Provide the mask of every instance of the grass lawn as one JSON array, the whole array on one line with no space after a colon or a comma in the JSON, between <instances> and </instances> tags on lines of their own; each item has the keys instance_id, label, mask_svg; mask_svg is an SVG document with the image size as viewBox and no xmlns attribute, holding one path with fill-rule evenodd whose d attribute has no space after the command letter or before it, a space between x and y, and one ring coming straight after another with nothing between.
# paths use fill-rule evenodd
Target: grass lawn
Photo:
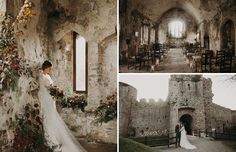
<instances>
[{"instance_id":1,"label":"grass lawn","mask_svg":"<svg viewBox=\"0 0 236 152\"><path fill-rule=\"evenodd\" d=\"M236 141L232 141L226 140L227 141L222 141L222 143L236 150Z\"/></svg>"},{"instance_id":2,"label":"grass lawn","mask_svg":"<svg viewBox=\"0 0 236 152\"><path fill-rule=\"evenodd\" d=\"M119 147L119 151L122 152L155 152L152 150L153 149L145 145L134 141L130 139L120 137ZM154 151L157 152L159 151Z\"/></svg>"}]
</instances>

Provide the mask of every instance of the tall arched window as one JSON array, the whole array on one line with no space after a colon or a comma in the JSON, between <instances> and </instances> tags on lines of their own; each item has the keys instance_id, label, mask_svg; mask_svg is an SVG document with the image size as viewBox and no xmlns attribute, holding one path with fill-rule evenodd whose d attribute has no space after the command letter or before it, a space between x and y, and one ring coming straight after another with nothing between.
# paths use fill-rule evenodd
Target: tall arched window
<instances>
[{"instance_id":1,"label":"tall arched window","mask_svg":"<svg viewBox=\"0 0 236 152\"><path fill-rule=\"evenodd\" d=\"M174 38L183 38L185 34L186 26L185 28L185 23L181 20L175 20L171 21L168 25L168 31L170 36Z\"/></svg>"},{"instance_id":2,"label":"tall arched window","mask_svg":"<svg viewBox=\"0 0 236 152\"><path fill-rule=\"evenodd\" d=\"M76 33L74 33L74 41L73 39L74 46L73 51L74 49L73 58L73 68L74 74L73 79L74 83L73 89L74 91L83 93L87 93L87 43L85 38L80 35Z\"/></svg>"}]
</instances>

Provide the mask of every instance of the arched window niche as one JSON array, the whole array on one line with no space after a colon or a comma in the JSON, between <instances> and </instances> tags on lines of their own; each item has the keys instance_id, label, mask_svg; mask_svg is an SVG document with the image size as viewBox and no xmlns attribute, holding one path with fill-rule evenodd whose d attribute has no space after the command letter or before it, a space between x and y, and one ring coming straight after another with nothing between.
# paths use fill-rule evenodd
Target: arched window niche
<instances>
[{"instance_id":1,"label":"arched window niche","mask_svg":"<svg viewBox=\"0 0 236 152\"><path fill-rule=\"evenodd\" d=\"M79 34L75 32L73 32L73 91L77 92L78 93L86 93L87 95L88 81L88 47L87 42L85 38Z\"/></svg>"},{"instance_id":2,"label":"arched window niche","mask_svg":"<svg viewBox=\"0 0 236 152\"><path fill-rule=\"evenodd\" d=\"M175 19L171 20L168 24L168 35L172 38L184 38L186 34L185 35L186 31L186 26L184 21L180 19Z\"/></svg>"}]
</instances>

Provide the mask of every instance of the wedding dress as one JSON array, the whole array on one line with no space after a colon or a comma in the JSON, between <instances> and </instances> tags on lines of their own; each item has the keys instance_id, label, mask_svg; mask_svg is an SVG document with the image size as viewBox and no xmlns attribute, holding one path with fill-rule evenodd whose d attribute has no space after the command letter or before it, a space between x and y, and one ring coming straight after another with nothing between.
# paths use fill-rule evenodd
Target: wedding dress
<instances>
[{"instance_id":1,"label":"wedding dress","mask_svg":"<svg viewBox=\"0 0 236 152\"><path fill-rule=\"evenodd\" d=\"M56 109L56 106L55 101L49 93L49 92L46 87L53 83L53 81L49 75L44 75L43 73L40 79L40 89L38 94L39 96L39 100L41 103L41 107L43 118L43 125L45 133L45 135L48 145L51 146L59 145L55 150L55 151L66 152L85 152L86 150L79 144L66 125L63 120L58 113Z\"/></svg>"},{"instance_id":2,"label":"wedding dress","mask_svg":"<svg viewBox=\"0 0 236 152\"><path fill-rule=\"evenodd\" d=\"M181 134L180 145L182 148L189 149L196 149L196 146L193 145L188 141L186 133L184 126L182 126L181 130L180 128Z\"/></svg>"}]
</instances>

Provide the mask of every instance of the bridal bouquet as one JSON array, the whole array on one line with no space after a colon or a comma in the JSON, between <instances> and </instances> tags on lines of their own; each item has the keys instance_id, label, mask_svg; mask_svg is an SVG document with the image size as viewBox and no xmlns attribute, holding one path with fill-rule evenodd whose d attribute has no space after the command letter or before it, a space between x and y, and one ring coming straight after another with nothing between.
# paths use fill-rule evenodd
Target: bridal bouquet
<instances>
[{"instance_id":1,"label":"bridal bouquet","mask_svg":"<svg viewBox=\"0 0 236 152\"><path fill-rule=\"evenodd\" d=\"M76 94L72 96L69 97L65 95L63 91L62 91L56 86L50 86L48 87L49 93L50 95L56 99L59 100L62 107L63 108L68 108L77 109L75 108L81 109L82 112L86 111L85 110L86 105L87 107L87 101L85 96L84 95L80 95Z\"/></svg>"},{"instance_id":2,"label":"bridal bouquet","mask_svg":"<svg viewBox=\"0 0 236 152\"><path fill-rule=\"evenodd\" d=\"M57 99L59 98L63 98L64 96L64 94L62 90L61 90L56 86L50 86L48 87L49 93L50 95Z\"/></svg>"}]
</instances>

